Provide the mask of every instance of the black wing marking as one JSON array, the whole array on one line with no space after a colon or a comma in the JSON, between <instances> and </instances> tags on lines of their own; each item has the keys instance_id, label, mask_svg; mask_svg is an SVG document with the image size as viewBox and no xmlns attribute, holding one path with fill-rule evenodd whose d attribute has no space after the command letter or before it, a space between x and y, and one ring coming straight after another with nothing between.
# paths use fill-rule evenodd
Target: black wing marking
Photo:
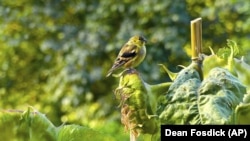
<instances>
[{"instance_id":1,"label":"black wing marking","mask_svg":"<svg viewBox=\"0 0 250 141\"><path fill-rule=\"evenodd\" d=\"M126 52L121 55L121 57L128 58L136 56L137 52L136 54L135 50L131 51L133 52Z\"/></svg>"},{"instance_id":2,"label":"black wing marking","mask_svg":"<svg viewBox=\"0 0 250 141\"><path fill-rule=\"evenodd\" d=\"M120 57L128 58L132 57L132 58L136 56L137 52L136 51L136 46L134 45L126 45L126 46L123 50L123 55L122 53Z\"/></svg>"}]
</instances>

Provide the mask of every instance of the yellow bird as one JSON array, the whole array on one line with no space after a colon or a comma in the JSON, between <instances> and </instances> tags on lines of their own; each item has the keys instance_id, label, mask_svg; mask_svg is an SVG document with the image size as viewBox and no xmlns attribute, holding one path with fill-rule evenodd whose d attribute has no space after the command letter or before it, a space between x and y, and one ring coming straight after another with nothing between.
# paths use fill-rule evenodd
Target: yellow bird
<instances>
[{"instance_id":1,"label":"yellow bird","mask_svg":"<svg viewBox=\"0 0 250 141\"><path fill-rule=\"evenodd\" d=\"M132 37L131 37L128 42L124 45L123 46L120 51L116 59L113 64L113 65L106 76L106 77L110 76L113 72L115 70L119 68L128 68L130 69L139 65L144 59L146 55L146 48L145 46L146 40L143 36L139 36L137 35Z\"/></svg>"}]
</instances>

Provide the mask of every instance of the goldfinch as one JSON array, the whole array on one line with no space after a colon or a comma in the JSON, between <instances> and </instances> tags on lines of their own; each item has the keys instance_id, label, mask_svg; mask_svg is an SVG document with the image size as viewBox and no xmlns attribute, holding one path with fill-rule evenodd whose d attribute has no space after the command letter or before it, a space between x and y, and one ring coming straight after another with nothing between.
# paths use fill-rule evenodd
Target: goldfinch
<instances>
[{"instance_id":1,"label":"goldfinch","mask_svg":"<svg viewBox=\"0 0 250 141\"><path fill-rule=\"evenodd\" d=\"M139 65L144 59L146 55L146 48L145 46L146 40L143 36L139 36L137 35L132 37L131 37L128 41L121 49L118 55L113 64L113 65L106 76L106 77L110 76L113 72L115 70L121 68L128 68L130 69Z\"/></svg>"}]
</instances>

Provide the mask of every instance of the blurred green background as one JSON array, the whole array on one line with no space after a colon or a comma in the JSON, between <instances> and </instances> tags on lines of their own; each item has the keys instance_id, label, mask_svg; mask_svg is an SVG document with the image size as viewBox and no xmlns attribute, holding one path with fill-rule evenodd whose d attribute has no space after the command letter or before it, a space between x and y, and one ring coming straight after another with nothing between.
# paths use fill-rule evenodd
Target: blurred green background
<instances>
[{"instance_id":1,"label":"blurred green background","mask_svg":"<svg viewBox=\"0 0 250 141\"><path fill-rule=\"evenodd\" d=\"M136 34L144 35L147 39L147 55L143 63L137 68L146 82L152 84L170 81L169 76L157 65L161 63L165 65L171 70L176 72L180 69L176 65L188 65L190 61L190 21L201 16L203 23L203 52L207 55L211 54L208 47L212 47L216 51L227 46L227 38L236 41L241 50L241 55L245 56L246 62L250 63L250 56L246 56L250 51L249 43L250 35L250 1L242 0L207 0L203 1L197 0L165 0L140 0L136 1L130 0L112 0L106 1L100 0L0 0L0 109L13 109L26 110L29 105L45 114L57 127L63 123L84 125L108 133L115 133L120 132L125 134L120 122L120 112L113 91L118 86L118 78L111 77L105 78L107 70L111 67L116 56L122 45L132 36Z\"/></svg>"}]
</instances>

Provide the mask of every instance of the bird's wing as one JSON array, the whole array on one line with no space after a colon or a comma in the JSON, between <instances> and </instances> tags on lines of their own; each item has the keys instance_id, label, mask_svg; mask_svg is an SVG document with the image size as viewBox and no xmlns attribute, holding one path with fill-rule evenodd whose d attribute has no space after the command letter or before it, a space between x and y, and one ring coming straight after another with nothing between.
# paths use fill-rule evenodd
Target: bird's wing
<instances>
[{"instance_id":1,"label":"bird's wing","mask_svg":"<svg viewBox=\"0 0 250 141\"><path fill-rule=\"evenodd\" d=\"M121 52L122 52L124 53L120 54L120 57L123 57L124 59L127 58L131 58L135 57L137 53L136 48L136 46L134 45L127 45L126 47L121 50Z\"/></svg>"},{"instance_id":2,"label":"bird's wing","mask_svg":"<svg viewBox=\"0 0 250 141\"><path fill-rule=\"evenodd\" d=\"M119 68L129 61L133 59L136 56L137 52L137 46L135 45L131 45L125 44L122 48L115 61L112 67L108 72L108 76L109 75L116 69Z\"/></svg>"},{"instance_id":3,"label":"bird's wing","mask_svg":"<svg viewBox=\"0 0 250 141\"><path fill-rule=\"evenodd\" d=\"M136 51L137 47L136 45L128 45L126 44L121 50L118 56L115 61L114 65L112 65L116 68L117 68L123 65L134 58L137 54L138 51L137 50Z\"/></svg>"}]
</instances>

